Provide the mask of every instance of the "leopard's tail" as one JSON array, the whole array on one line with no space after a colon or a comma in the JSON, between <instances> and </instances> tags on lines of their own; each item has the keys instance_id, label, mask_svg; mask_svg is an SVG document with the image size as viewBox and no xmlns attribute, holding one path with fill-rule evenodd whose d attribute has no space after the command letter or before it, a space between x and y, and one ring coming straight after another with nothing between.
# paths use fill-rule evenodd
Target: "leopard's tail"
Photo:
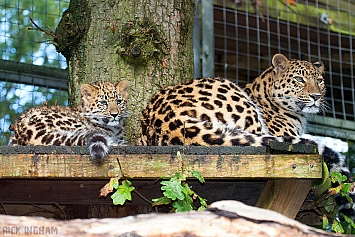
<instances>
[{"instance_id":1,"label":"leopard's tail","mask_svg":"<svg viewBox=\"0 0 355 237\"><path fill-rule=\"evenodd\" d=\"M102 162L103 158L108 154L110 149L109 148L111 144L111 139L107 135L100 133L94 133L89 136L87 136L87 140L86 143L88 146L90 155L94 161L98 162Z\"/></svg>"}]
</instances>

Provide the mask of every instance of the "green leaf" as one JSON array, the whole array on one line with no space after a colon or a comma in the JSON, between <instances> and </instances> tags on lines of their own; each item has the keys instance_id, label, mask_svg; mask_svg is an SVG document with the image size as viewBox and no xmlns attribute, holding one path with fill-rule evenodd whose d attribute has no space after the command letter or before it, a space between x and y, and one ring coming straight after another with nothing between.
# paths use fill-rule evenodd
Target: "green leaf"
<instances>
[{"instance_id":1,"label":"green leaf","mask_svg":"<svg viewBox=\"0 0 355 237\"><path fill-rule=\"evenodd\" d=\"M333 172L331 176L332 178L332 182L339 182L341 179L341 173L337 172Z\"/></svg>"},{"instance_id":2,"label":"green leaf","mask_svg":"<svg viewBox=\"0 0 355 237\"><path fill-rule=\"evenodd\" d=\"M170 180L161 181L161 190L165 192L163 192L164 197L159 198L155 199L152 199L153 203L153 206L158 205L162 205L171 204L174 211L178 212L194 210L193 202L198 197L200 200L200 206L199 210L205 209L207 206L206 200L199 197L189 186L186 182L186 175L177 172ZM204 181L202 177L199 172L194 172L194 175L201 178L201 181Z\"/></svg>"},{"instance_id":3,"label":"green leaf","mask_svg":"<svg viewBox=\"0 0 355 237\"><path fill-rule=\"evenodd\" d=\"M117 190L114 194L111 195L111 199L113 200L113 204L116 205L123 205L127 199L126 197L125 199L125 196Z\"/></svg>"},{"instance_id":4,"label":"green leaf","mask_svg":"<svg viewBox=\"0 0 355 237\"><path fill-rule=\"evenodd\" d=\"M334 221L331 228L334 232L339 233L344 233L344 230L340 222L339 222L335 220Z\"/></svg>"},{"instance_id":5,"label":"green leaf","mask_svg":"<svg viewBox=\"0 0 355 237\"><path fill-rule=\"evenodd\" d=\"M200 181L198 182L204 183L205 181L203 177L200 173L201 172L195 171L194 172L193 170L192 175L198 179Z\"/></svg>"},{"instance_id":6,"label":"green leaf","mask_svg":"<svg viewBox=\"0 0 355 237\"><path fill-rule=\"evenodd\" d=\"M175 178L180 180L181 181L186 181L186 175L182 174L179 172L175 173L175 175L171 178Z\"/></svg>"},{"instance_id":7,"label":"green leaf","mask_svg":"<svg viewBox=\"0 0 355 237\"><path fill-rule=\"evenodd\" d=\"M202 211L206 210L207 207L203 206L200 206L198 209L198 211Z\"/></svg>"},{"instance_id":8,"label":"green leaf","mask_svg":"<svg viewBox=\"0 0 355 237\"><path fill-rule=\"evenodd\" d=\"M343 185L342 183L341 190L341 191L347 194L348 193L351 191L352 184L350 183L344 183Z\"/></svg>"},{"instance_id":9,"label":"green leaf","mask_svg":"<svg viewBox=\"0 0 355 237\"><path fill-rule=\"evenodd\" d=\"M173 207L174 207L176 212L182 212L189 211L193 210L192 202L190 202L186 200L177 200L177 201L173 203ZM192 200L191 197L190 199Z\"/></svg>"},{"instance_id":10,"label":"green leaf","mask_svg":"<svg viewBox=\"0 0 355 237\"><path fill-rule=\"evenodd\" d=\"M329 197L327 200L327 205L323 208L329 213L333 212L335 207L334 202L332 197Z\"/></svg>"},{"instance_id":11,"label":"green leaf","mask_svg":"<svg viewBox=\"0 0 355 237\"><path fill-rule=\"evenodd\" d=\"M338 186L332 189L332 190L337 194L341 192L341 188L342 187Z\"/></svg>"},{"instance_id":12,"label":"green leaf","mask_svg":"<svg viewBox=\"0 0 355 237\"><path fill-rule=\"evenodd\" d=\"M191 188L189 193L184 192L185 196L184 200L188 203L192 205L193 201L192 197L190 195L196 194L191 190Z\"/></svg>"},{"instance_id":13,"label":"green leaf","mask_svg":"<svg viewBox=\"0 0 355 237\"><path fill-rule=\"evenodd\" d=\"M164 196L172 199L173 200L180 199L178 200L183 200L185 197L182 190L181 181L178 179L174 177L167 181L162 181L161 184L164 185L160 188L165 192L163 192Z\"/></svg>"},{"instance_id":14,"label":"green leaf","mask_svg":"<svg viewBox=\"0 0 355 237\"><path fill-rule=\"evenodd\" d=\"M110 181L110 185L115 189L117 189L119 185L119 178L111 178Z\"/></svg>"},{"instance_id":15,"label":"green leaf","mask_svg":"<svg viewBox=\"0 0 355 237\"><path fill-rule=\"evenodd\" d=\"M200 202L200 206L201 205L199 209L200 211L200 208L202 208L206 209L208 205L207 204L207 199L201 198L199 195L198 197Z\"/></svg>"},{"instance_id":16,"label":"green leaf","mask_svg":"<svg viewBox=\"0 0 355 237\"><path fill-rule=\"evenodd\" d=\"M162 205L169 205L171 203L171 199L166 197L159 197L161 198L152 199L152 204L153 206Z\"/></svg>"},{"instance_id":17,"label":"green leaf","mask_svg":"<svg viewBox=\"0 0 355 237\"><path fill-rule=\"evenodd\" d=\"M323 215L322 220L322 229L324 229L324 231L327 227L329 223L329 221L326 215Z\"/></svg>"},{"instance_id":18,"label":"green leaf","mask_svg":"<svg viewBox=\"0 0 355 237\"><path fill-rule=\"evenodd\" d=\"M123 205L127 199L131 201L132 199L131 193L134 189L130 181L126 180L125 179L122 183L122 185L119 185L116 192L112 195L111 196L114 205Z\"/></svg>"},{"instance_id":19,"label":"green leaf","mask_svg":"<svg viewBox=\"0 0 355 237\"><path fill-rule=\"evenodd\" d=\"M343 175L339 172L333 172L331 178L332 176L332 182L334 183L339 182L337 183L341 184L346 181L347 181L347 177L344 175Z\"/></svg>"},{"instance_id":20,"label":"green leaf","mask_svg":"<svg viewBox=\"0 0 355 237\"><path fill-rule=\"evenodd\" d=\"M184 196L188 196L194 194L194 191L191 190L187 183L183 183L181 184L182 188L182 192L186 195Z\"/></svg>"},{"instance_id":21,"label":"green leaf","mask_svg":"<svg viewBox=\"0 0 355 237\"><path fill-rule=\"evenodd\" d=\"M341 214L346 222L352 226L354 228L355 228L355 224L353 220L349 217L341 213Z\"/></svg>"},{"instance_id":22,"label":"green leaf","mask_svg":"<svg viewBox=\"0 0 355 237\"><path fill-rule=\"evenodd\" d=\"M347 194L342 194L342 196L346 197L347 201L352 204L353 204L353 199Z\"/></svg>"}]
</instances>

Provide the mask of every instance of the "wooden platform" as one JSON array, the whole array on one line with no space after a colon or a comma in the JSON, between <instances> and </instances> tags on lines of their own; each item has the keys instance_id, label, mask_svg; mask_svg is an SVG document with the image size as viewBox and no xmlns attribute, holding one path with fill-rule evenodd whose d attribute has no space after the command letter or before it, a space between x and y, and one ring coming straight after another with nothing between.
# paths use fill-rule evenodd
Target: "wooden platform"
<instances>
[{"instance_id":1,"label":"wooden platform","mask_svg":"<svg viewBox=\"0 0 355 237\"><path fill-rule=\"evenodd\" d=\"M275 210L289 217L294 218L308 193L313 180L322 178L322 157L318 155L315 147L275 143L270 150L263 147L147 147L137 146L117 147L113 148L102 164L94 164L91 160L86 147L0 147L0 199L2 203L32 203L43 204L55 202L61 204L111 204L111 198L99 198L99 191L110 178L120 174L119 162L125 175L130 179L137 190L148 199L161 197L159 179L170 177L182 169L199 171L206 180L205 184L201 185L196 179L191 178L188 182L198 194L207 198L209 202L228 199L243 201L248 204ZM145 202L135 194L131 204L139 205Z\"/></svg>"}]
</instances>

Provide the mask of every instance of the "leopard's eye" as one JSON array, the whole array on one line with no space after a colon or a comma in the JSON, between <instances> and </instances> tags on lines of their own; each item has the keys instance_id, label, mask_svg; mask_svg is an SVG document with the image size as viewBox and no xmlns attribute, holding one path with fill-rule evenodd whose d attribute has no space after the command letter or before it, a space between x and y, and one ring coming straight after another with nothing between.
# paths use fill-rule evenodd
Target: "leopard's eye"
<instances>
[{"instance_id":1,"label":"leopard's eye","mask_svg":"<svg viewBox=\"0 0 355 237\"><path fill-rule=\"evenodd\" d=\"M304 79L301 77L295 77L294 79L299 82L301 83L305 83Z\"/></svg>"},{"instance_id":2,"label":"leopard's eye","mask_svg":"<svg viewBox=\"0 0 355 237\"><path fill-rule=\"evenodd\" d=\"M117 102L117 104L121 104L122 102L123 101L118 99Z\"/></svg>"},{"instance_id":3,"label":"leopard's eye","mask_svg":"<svg viewBox=\"0 0 355 237\"><path fill-rule=\"evenodd\" d=\"M107 105L108 104L107 101L101 101L99 102L103 105Z\"/></svg>"},{"instance_id":4,"label":"leopard's eye","mask_svg":"<svg viewBox=\"0 0 355 237\"><path fill-rule=\"evenodd\" d=\"M317 81L318 84L320 84L325 80L322 78L318 78Z\"/></svg>"}]
</instances>

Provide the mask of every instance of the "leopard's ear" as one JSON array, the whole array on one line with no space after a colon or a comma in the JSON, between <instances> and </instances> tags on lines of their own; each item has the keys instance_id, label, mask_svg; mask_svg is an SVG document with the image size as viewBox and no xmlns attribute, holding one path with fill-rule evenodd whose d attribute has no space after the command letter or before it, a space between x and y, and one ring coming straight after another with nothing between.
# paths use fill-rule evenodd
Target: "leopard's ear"
<instances>
[{"instance_id":1,"label":"leopard's ear","mask_svg":"<svg viewBox=\"0 0 355 237\"><path fill-rule=\"evenodd\" d=\"M125 99L127 99L128 96L129 84L128 80L123 80L118 83L117 82L116 89L117 90L121 93L121 96Z\"/></svg>"},{"instance_id":2,"label":"leopard's ear","mask_svg":"<svg viewBox=\"0 0 355 237\"><path fill-rule=\"evenodd\" d=\"M287 69L288 64L289 60L282 54L275 54L272 59L272 63L274 67L274 70L276 74L279 74Z\"/></svg>"},{"instance_id":3,"label":"leopard's ear","mask_svg":"<svg viewBox=\"0 0 355 237\"><path fill-rule=\"evenodd\" d=\"M81 93L83 98L84 98L88 100L92 99L93 97L96 93L96 88L93 86L89 84L82 84L80 88Z\"/></svg>"},{"instance_id":4,"label":"leopard's ear","mask_svg":"<svg viewBox=\"0 0 355 237\"><path fill-rule=\"evenodd\" d=\"M312 64L318 69L321 74L323 74L325 69L324 65L322 61L318 61Z\"/></svg>"}]
</instances>

